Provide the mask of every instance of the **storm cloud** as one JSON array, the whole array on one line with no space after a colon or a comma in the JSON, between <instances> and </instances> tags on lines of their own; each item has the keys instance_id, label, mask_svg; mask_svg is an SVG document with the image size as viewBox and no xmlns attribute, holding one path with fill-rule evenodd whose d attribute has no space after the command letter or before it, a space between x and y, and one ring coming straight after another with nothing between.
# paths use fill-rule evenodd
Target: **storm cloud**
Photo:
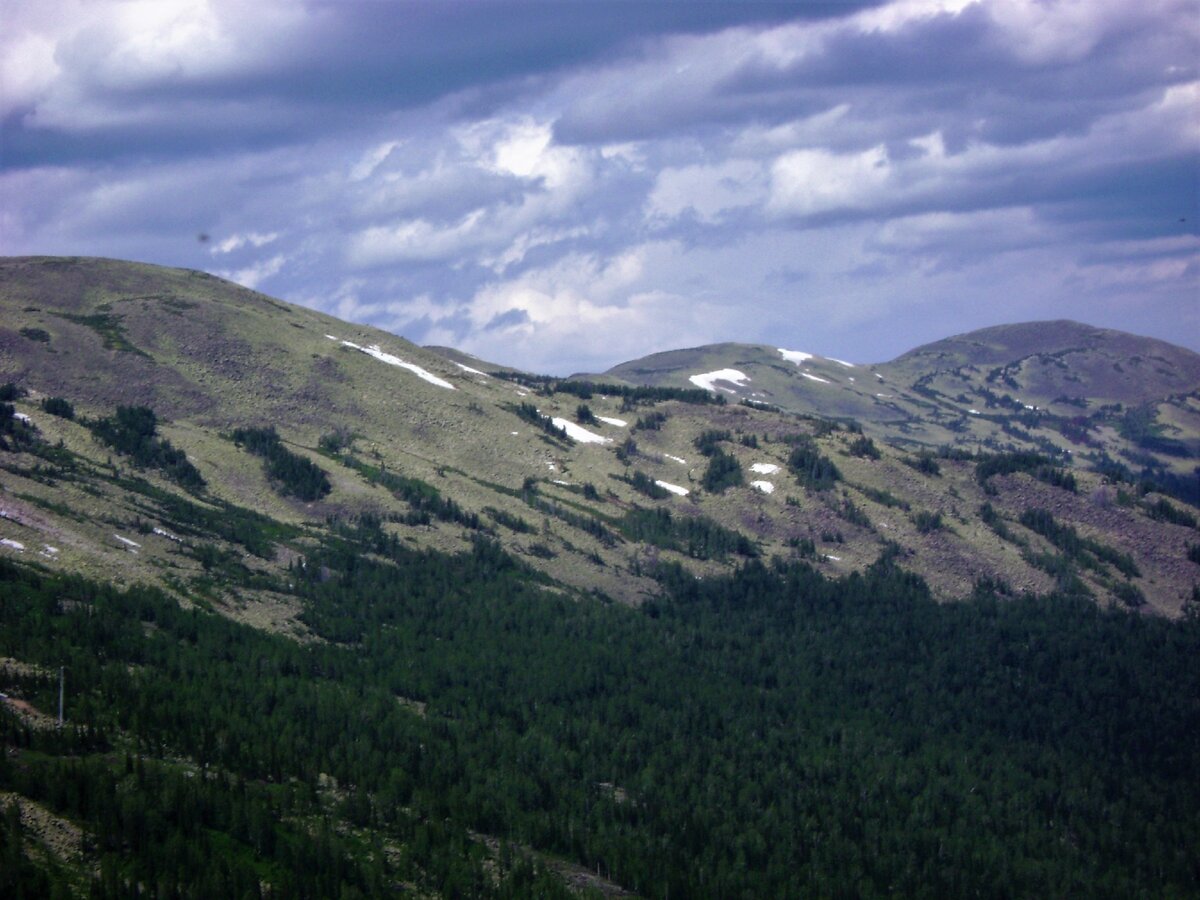
<instances>
[{"instance_id":1,"label":"storm cloud","mask_svg":"<svg viewBox=\"0 0 1200 900\"><path fill-rule=\"evenodd\" d=\"M451 344L497 362L547 372L594 370L654 350L724 340L775 343L862 361L887 359L923 341L998 322L1065 317L1162 337L1200 349L1200 73L1200 20L1189 0L1046 2L1027 0L899 0L889 3L259 3L147 0L124 3L9 1L0 45L0 253L115 256L206 269L268 293L387 329L422 343Z\"/></svg>"}]
</instances>

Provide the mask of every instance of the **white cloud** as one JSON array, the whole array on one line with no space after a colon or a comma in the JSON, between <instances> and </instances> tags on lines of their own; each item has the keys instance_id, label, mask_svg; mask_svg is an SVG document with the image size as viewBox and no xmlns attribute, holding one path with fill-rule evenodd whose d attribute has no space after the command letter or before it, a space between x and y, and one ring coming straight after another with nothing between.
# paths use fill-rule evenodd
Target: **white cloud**
<instances>
[{"instance_id":1,"label":"white cloud","mask_svg":"<svg viewBox=\"0 0 1200 900\"><path fill-rule=\"evenodd\" d=\"M819 149L800 149L780 156L772 165L770 209L776 213L806 216L821 213L864 208L881 199L884 190L888 185L891 169L886 148L880 145L856 154L835 154Z\"/></svg>"},{"instance_id":2,"label":"white cloud","mask_svg":"<svg viewBox=\"0 0 1200 900\"><path fill-rule=\"evenodd\" d=\"M647 201L647 210L649 217L673 219L691 210L701 222L712 224L718 221L723 213L729 210L759 204L767 194L767 182L763 166L757 161L734 159L716 165L701 164L661 170Z\"/></svg>"},{"instance_id":3,"label":"white cloud","mask_svg":"<svg viewBox=\"0 0 1200 900\"><path fill-rule=\"evenodd\" d=\"M244 234L234 234L214 245L211 251L214 255L230 253L247 246L260 248L277 240L280 235L276 232L262 234L255 232L249 232Z\"/></svg>"},{"instance_id":4,"label":"white cloud","mask_svg":"<svg viewBox=\"0 0 1200 900\"><path fill-rule=\"evenodd\" d=\"M257 262L249 266L235 270L219 270L216 274L251 289L257 289L259 285L281 271L286 263L286 257L282 255L276 255L268 259Z\"/></svg>"}]
</instances>

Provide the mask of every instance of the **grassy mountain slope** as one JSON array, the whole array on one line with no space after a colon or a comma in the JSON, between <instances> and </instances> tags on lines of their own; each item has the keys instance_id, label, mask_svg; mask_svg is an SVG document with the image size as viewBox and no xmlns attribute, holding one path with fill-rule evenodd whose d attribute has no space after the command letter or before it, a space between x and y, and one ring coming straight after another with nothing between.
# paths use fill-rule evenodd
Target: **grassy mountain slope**
<instances>
[{"instance_id":1,"label":"grassy mountain slope","mask_svg":"<svg viewBox=\"0 0 1200 900\"><path fill-rule=\"evenodd\" d=\"M190 516L264 515L287 531L257 555L218 535L214 545L251 571L278 572L332 522L377 516L412 546L458 551L486 532L566 589L636 603L658 591L650 575L657 560L679 561L701 575L727 570L747 556L808 558L831 573L861 571L894 544L943 599L965 596L980 577L1004 582L1012 591L1044 591L1061 582L1109 602L1136 603L1176 616L1190 600L1194 575L1186 547L1197 538L1185 503L1074 465L1069 489L1049 483L1046 472L1069 461L1041 436L1051 425L996 411L948 419L947 400L913 361L952 352L925 348L886 367L859 367L820 358L789 360L773 349L726 345L662 354L636 369L692 391L655 397L529 376L518 382L479 373L496 367L465 364L390 335L277 301L200 273L102 260L15 259L0 266L0 378L30 391L15 407L33 420L43 441L77 455L81 474L60 478L37 472L37 459L7 456L0 532L54 563L127 584L148 578L176 591L198 582L231 613L296 628L287 603L264 592L228 589L188 544L165 536ZM186 452L207 485L194 497L156 470L139 468L96 440L83 420L108 417L119 404L151 407L158 415L161 435ZM280 492L258 458L229 438L235 428L273 426L287 450L326 470L332 490L306 502ZM1064 549L1021 523L1022 515L1041 508L1088 539L1131 554L1130 566L1063 562ZM1178 423L1142 422L1142 435L1184 455L1159 454L1178 468L1189 460L1195 394L1169 401ZM1047 458L981 480L973 452L1031 449ZM817 405L822 415L860 421L864 430L768 408L789 393L836 399ZM685 375L731 367L751 376L745 387L716 382L723 404L690 402L708 396ZM1082 425L1081 449L1125 451L1124 414L1116 423ZM719 433L709 450L741 471L729 487L704 484L712 461L696 445L705 432ZM582 442L545 430L546 419L522 418L521 404L584 429ZM838 478L815 486L798 468L823 458L835 464ZM42 413L38 402L58 395L76 405L75 422ZM951 451L932 461L912 435L944 436ZM897 400L869 397L869 388L895 389ZM789 470L800 443L812 451ZM904 370L914 387L892 388ZM418 367L438 384L395 362Z\"/></svg>"}]
</instances>

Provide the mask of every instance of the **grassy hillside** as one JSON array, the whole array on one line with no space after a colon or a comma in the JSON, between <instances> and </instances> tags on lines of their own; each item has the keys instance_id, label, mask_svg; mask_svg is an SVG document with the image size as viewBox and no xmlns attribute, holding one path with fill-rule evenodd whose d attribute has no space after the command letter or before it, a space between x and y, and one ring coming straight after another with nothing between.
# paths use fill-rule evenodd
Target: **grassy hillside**
<instances>
[{"instance_id":1,"label":"grassy hillside","mask_svg":"<svg viewBox=\"0 0 1200 900\"><path fill-rule=\"evenodd\" d=\"M20 389L13 409L33 422L36 440L70 455L57 469L30 450L4 456L2 535L55 564L121 583L149 580L180 593L198 582L229 613L294 629L287 603L241 579L235 591L203 566L195 546L160 535L197 516L228 516L232 507L279 522L282 536L257 555L220 536L212 544L251 572L277 572L333 522L374 516L412 546L456 552L488 534L568 591L638 604L659 590L649 574L658 560L679 562L701 576L727 570L749 557L806 559L832 574L861 571L894 545L941 599L963 597L983 578L1019 593L1063 586L1105 601L1178 615L1190 600L1195 576L1186 549L1197 540L1186 469L1195 437L1192 394L1162 404L1176 415L1170 427L1150 407L1123 408L1115 421L1081 423L1073 455L1053 413L986 406L952 420L938 375L885 400L878 397L916 360L951 352L925 348L886 367L863 367L732 344L659 355L640 369L660 372L679 389L658 392L509 373L425 350L391 335L277 301L204 274L105 260L15 259L0 265L0 380ZM196 492L102 443L94 426L124 404L154 411L160 436L184 452L205 484ZM236 430L270 427L288 454L324 471L330 490L306 498L284 488L266 460L232 438ZM1020 521L1029 510L1047 510L1082 536L1130 555L1133 566L1083 565ZM786 391L841 399L822 410L832 421L770 407ZM1031 450L1041 457L981 479L978 455ZM722 368L754 373L744 387L716 380L707 391L683 376ZM1137 466L1125 446L1141 441L1175 468ZM815 484L800 470L817 458L830 460L838 476ZM74 405L73 421L46 413L40 403L56 396ZM907 410L896 422L857 414L870 402L878 415L900 414L885 402ZM553 419L580 430L574 440L549 423ZM709 476L714 465L730 470L725 485ZM938 433L948 438L930 450L918 443Z\"/></svg>"}]
</instances>

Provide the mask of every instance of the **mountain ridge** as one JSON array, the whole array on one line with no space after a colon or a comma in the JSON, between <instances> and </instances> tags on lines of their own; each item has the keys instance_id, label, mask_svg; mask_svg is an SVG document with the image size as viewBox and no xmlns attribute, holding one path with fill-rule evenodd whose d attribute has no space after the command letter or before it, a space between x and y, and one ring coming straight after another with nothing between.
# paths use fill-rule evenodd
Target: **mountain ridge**
<instances>
[{"instance_id":1,"label":"mountain ridge","mask_svg":"<svg viewBox=\"0 0 1200 900\"><path fill-rule=\"evenodd\" d=\"M913 368L940 345L917 348L893 366L866 366L775 348L729 343L657 354L672 373L644 388L609 376L593 383L513 372L449 348L421 348L394 335L270 298L202 273L107 260L24 258L0 261L0 377L34 392L15 407L52 439L114 474L121 460L97 445L87 426L41 414L39 400L61 395L95 421L124 403L154 410L162 436L183 450L208 484L206 502L242 504L316 536L321 522L371 515L424 523L396 533L416 545L444 551L466 547L481 529L568 589L640 604L657 590L643 563L648 556L676 561L702 575L725 570L745 556L711 547L744 545L763 557L808 555L828 572L863 571L893 542L905 548L911 566L945 599L967 595L977 577L1007 578L1014 590L1047 591L1056 583L1036 554L999 536L978 514L987 502L1015 525L1027 509L1048 509L1111 546L1133 543L1148 574L1139 581L1149 609L1180 615L1191 590L1181 531L1154 538L1165 526L1148 516L1152 503L1195 502L1192 471L1200 445L1200 395L1139 407L1031 401L1031 369L963 365L946 370ZM6 509L78 537L76 562L117 579L163 577L160 557L127 565L124 545L93 525L56 519L37 480L21 475L20 491L9 490ZM328 473L329 494L301 504L285 496L230 434L269 425L277 430L283 448ZM1076 489L1064 493L1023 474L983 482L973 474L980 454L1031 454L1070 475ZM799 476L797 443L834 465L841 479L818 488ZM1114 477L1142 487L1143 499L1115 512L1098 505ZM110 481L101 492L135 524L147 504ZM1089 591L1112 601L1125 576L1082 572ZM642 515L667 515L680 536L650 535ZM83 490L76 501L94 517L115 518ZM696 377L727 369L747 375L745 383ZM732 488L712 476L713 458L729 468ZM262 605L290 621L274 597ZM998 501L981 489L1009 485ZM1021 538L1034 548L1047 540L1035 535ZM297 552L281 545L279 561ZM14 495L40 496L41 506Z\"/></svg>"}]
</instances>

